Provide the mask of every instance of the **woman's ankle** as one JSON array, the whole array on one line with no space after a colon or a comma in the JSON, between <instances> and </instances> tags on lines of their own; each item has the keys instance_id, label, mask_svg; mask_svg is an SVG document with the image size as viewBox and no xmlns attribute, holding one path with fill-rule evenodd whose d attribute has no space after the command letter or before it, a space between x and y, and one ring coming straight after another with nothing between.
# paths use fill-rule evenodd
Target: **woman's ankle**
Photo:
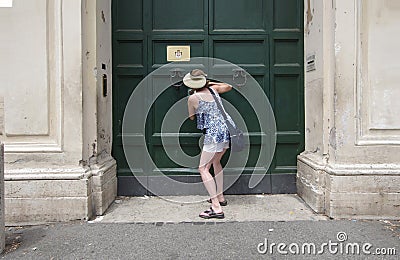
<instances>
[{"instance_id":1,"label":"woman's ankle","mask_svg":"<svg viewBox=\"0 0 400 260\"><path fill-rule=\"evenodd\" d=\"M220 203L221 202L225 201L224 195L223 194L219 194L218 196L217 194L217 197Z\"/></svg>"},{"instance_id":2,"label":"woman's ankle","mask_svg":"<svg viewBox=\"0 0 400 260\"><path fill-rule=\"evenodd\" d=\"M215 213L222 213L223 212L222 207L218 205L218 207L215 207L213 204L212 208Z\"/></svg>"}]
</instances>

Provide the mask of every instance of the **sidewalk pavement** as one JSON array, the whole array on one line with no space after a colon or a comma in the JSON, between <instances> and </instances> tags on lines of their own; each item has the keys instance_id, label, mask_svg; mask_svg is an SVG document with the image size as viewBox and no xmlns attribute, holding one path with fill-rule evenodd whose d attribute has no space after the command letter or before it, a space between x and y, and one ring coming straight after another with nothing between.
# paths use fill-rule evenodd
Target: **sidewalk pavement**
<instances>
[{"instance_id":1,"label":"sidewalk pavement","mask_svg":"<svg viewBox=\"0 0 400 260\"><path fill-rule=\"evenodd\" d=\"M202 220L197 215L211 206L206 201L209 197L199 196L176 196L154 197L143 196L145 197L124 197L117 199L104 216L96 219L95 222L110 223L128 223L139 222L143 223L160 222L196 222ZM282 221L305 220L324 220L329 219L325 216L315 214L296 194L284 194L280 195L247 195L243 196L237 195L227 195L228 206L224 207L225 219L219 221L226 222L237 221L241 222L246 221Z\"/></svg>"},{"instance_id":2,"label":"sidewalk pavement","mask_svg":"<svg viewBox=\"0 0 400 260\"><path fill-rule=\"evenodd\" d=\"M88 222L81 221L34 226L7 228L7 247L1 258L6 259L192 259L282 259L288 257L294 259L399 259L400 241L400 222L391 220L333 220L314 213L295 194L294 195L226 196L229 205L223 208L227 218L223 220L203 220L196 215L209 206L208 202L182 203L199 201L199 197L167 197L168 200L152 197L118 198L106 214ZM387 254L384 256L374 254L379 251Z\"/></svg>"}]
</instances>

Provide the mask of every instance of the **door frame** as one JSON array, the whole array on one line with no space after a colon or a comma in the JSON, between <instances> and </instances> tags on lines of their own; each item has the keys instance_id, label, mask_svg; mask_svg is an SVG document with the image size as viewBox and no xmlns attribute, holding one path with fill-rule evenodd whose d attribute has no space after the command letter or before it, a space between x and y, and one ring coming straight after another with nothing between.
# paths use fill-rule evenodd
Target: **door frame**
<instances>
[{"instance_id":1,"label":"door frame","mask_svg":"<svg viewBox=\"0 0 400 260\"><path fill-rule=\"evenodd\" d=\"M299 11L298 10L299 18L299 25L300 29L297 33L299 37L294 37L287 32L287 30L272 30L271 34L269 34L270 42L270 65L277 75L281 75L282 71L281 67L275 65L272 60L276 53L274 48L272 47L274 42L285 41L293 41L300 40L299 44L302 51L299 53L302 63L297 67L293 66L288 69L292 71L293 75L298 75L301 86L299 100L301 108L298 112L299 112L301 120L299 128L301 131L302 139L298 149L298 154L304 150L305 142L304 130L305 120L304 97L305 76L304 67L304 20L303 11ZM297 168L290 169L291 174L284 173L289 169L281 168L282 173L275 173L271 175L271 178L266 185L271 185L272 182L281 184L279 186L266 190L258 190L254 193L296 193L296 176ZM142 195L143 190L132 191L129 187L139 184L134 178L123 178L124 180L118 182L118 195ZM113 119L113 130L114 132L115 121L115 112L118 108L113 95L113 113L112 111ZM280 138L278 136L278 141L289 144L294 141L290 137ZM113 30L112 31L112 55L114 55L114 25L112 25ZM300 0L298 2L298 9L303 10L304 2ZM270 88L275 84L273 76L270 79ZM126 189L131 190L129 194L122 192L121 194L121 189ZM239 193L243 189L238 188L233 193ZM114 74L112 86L115 86L115 76ZM112 16L114 16L114 12L112 9ZM249 181L242 181L247 184ZM114 73L114 63L113 65L113 75Z\"/></svg>"}]
</instances>

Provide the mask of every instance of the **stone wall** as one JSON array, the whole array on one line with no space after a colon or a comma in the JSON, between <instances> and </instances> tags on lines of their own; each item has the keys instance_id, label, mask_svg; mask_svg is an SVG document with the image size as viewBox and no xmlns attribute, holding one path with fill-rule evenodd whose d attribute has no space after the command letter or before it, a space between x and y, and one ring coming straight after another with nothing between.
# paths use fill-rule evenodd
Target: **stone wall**
<instances>
[{"instance_id":1,"label":"stone wall","mask_svg":"<svg viewBox=\"0 0 400 260\"><path fill-rule=\"evenodd\" d=\"M102 74L108 75L108 87L111 89L111 1L105 0L90 1L84 0L14 0L12 8L0 8L0 31L3 37L0 43L0 77L2 81L0 88L0 141L5 142L5 185L6 223L10 225L19 224L27 224L90 218L103 213L114 199L116 195L116 164L111 155L111 96L111 91L104 97L102 93Z\"/></svg>"},{"instance_id":2,"label":"stone wall","mask_svg":"<svg viewBox=\"0 0 400 260\"><path fill-rule=\"evenodd\" d=\"M4 204L4 146L1 142L0 145L0 254L5 248L5 223Z\"/></svg>"},{"instance_id":3,"label":"stone wall","mask_svg":"<svg viewBox=\"0 0 400 260\"><path fill-rule=\"evenodd\" d=\"M367 0L339 1L316 1L306 0L306 32L305 36L306 54L317 53L316 58L317 69L306 73L306 149L298 158L298 170L297 179L298 193L314 210L335 218L400 218L400 140L400 108L396 102L400 96L398 85L400 68L396 57L400 57L400 52L397 47L400 40L400 23L398 17L400 13L400 4L394 0L380 1Z\"/></svg>"}]
</instances>

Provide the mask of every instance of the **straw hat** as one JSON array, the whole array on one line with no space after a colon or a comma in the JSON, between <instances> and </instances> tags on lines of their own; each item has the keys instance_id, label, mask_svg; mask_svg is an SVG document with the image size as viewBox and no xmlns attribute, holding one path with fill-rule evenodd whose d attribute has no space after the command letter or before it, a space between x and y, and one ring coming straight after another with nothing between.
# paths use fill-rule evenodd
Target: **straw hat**
<instances>
[{"instance_id":1,"label":"straw hat","mask_svg":"<svg viewBox=\"0 0 400 260\"><path fill-rule=\"evenodd\" d=\"M206 78L207 74L205 74L202 70L198 69L195 69L185 75L183 79L183 83L190 88L195 89L199 89L205 86L206 84Z\"/></svg>"}]
</instances>

